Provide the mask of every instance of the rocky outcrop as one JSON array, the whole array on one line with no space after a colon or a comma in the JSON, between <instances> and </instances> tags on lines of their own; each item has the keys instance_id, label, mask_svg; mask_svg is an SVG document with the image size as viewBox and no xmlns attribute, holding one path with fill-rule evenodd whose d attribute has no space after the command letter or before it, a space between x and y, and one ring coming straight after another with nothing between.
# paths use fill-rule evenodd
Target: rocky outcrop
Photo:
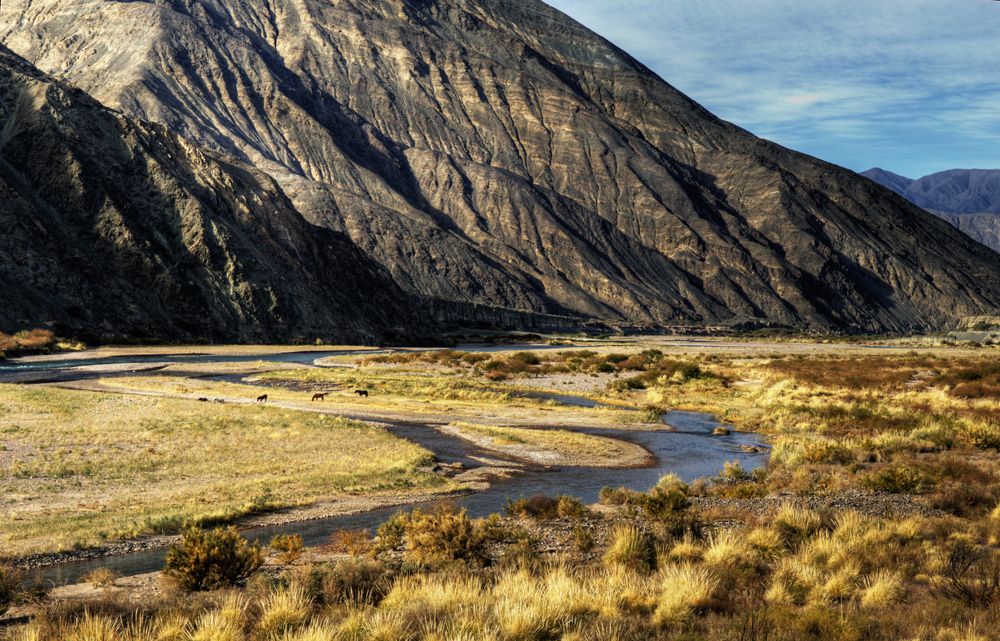
<instances>
[{"instance_id":1,"label":"rocky outcrop","mask_svg":"<svg viewBox=\"0 0 1000 641\"><path fill-rule=\"evenodd\" d=\"M341 234L307 223L269 176L168 133L162 126L129 119L110 111L79 90L48 77L0 46L0 286L0 331L47 325L69 334L123 335L225 341L270 341L295 339L376 342L409 335L420 329L408 300L380 266L371 261Z\"/></svg>"},{"instance_id":2,"label":"rocky outcrop","mask_svg":"<svg viewBox=\"0 0 1000 641\"><path fill-rule=\"evenodd\" d=\"M538 0L74 0L8 0L0 17L0 40L44 69L62 75L118 110L157 122L190 139L238 157L273 175L310 221L345 234L411 294L545 314L677 325L761 321L833 331L908 331L946 326L958 317L992 312L1000 303L1000 276L994 255L937 219L853 173L767 142L713 116L614 46Z\"/></svg>"}]
</instances>

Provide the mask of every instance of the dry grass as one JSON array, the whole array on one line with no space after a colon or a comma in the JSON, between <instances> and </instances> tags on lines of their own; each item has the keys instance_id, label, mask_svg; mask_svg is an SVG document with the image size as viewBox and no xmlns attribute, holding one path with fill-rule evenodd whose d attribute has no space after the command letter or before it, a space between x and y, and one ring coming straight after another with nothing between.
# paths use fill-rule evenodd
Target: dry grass
<instances>
[{"instance_id":1,"label":"dry grass","mask_svg":"<svg viewBox=\"0 0 1000 641\"><path fill-rule=\"evenodd\" d=\"M413 471L432 457L428 451L372 426L330 417L259 406L204 403L171 399L131 398L54 389L0 386L0 496L5 497L0 509L4 550L10 554L67 549L148 533L177 531L185 521L207 525L274 508L307 504L349 494L386 492L401 493L450 487L439 477Z\"/></svg>"}]
</instances>

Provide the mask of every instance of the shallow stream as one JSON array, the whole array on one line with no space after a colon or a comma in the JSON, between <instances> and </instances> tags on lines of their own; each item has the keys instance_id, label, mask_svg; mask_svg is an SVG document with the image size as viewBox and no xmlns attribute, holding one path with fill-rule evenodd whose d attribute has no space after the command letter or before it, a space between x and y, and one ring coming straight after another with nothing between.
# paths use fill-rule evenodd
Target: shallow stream
<instances>
[{"instance_id":1,"label":"shallow stream","mask_svg":"<svg viewBox=\"0 0 1000 641\"><path fill-rule=\"evenodd\" d=\"M507 498L529 497L541 493L550 495L567 494L589 503L596 503L601 487L623 487L644 491L655 485L663 474L674 473L686 480L716 474L727 461L740 460L744 468L749 470L767 463L768 452L748 453L741 450L739 445L758 445L755 435L735 432L724 436L712 434L719 424L711 416L686 412L669 412L662 417L666 429L658 431L634 431L591 428L577 431L624 440L642 446L654 455L654 464L636 469L613 469L561 466L541 469L536 466L507 479L497 480L489 490L449 501L467 509L471 517L482 517L501 510ZM374 529L399 508L388 508L357 514L267 527L243 532L248 538L260 540L265 545L277 534L299 534L307 546L322 543L340 529ZM39 570L33 575L56 584L76 582L85 574L100 567L106 567L124 576L163 569L166 548L62 564ZM461 439L437 431L433 425L397 422L386 426L395 435L417 443L434 452L442 463L461 463L470 468L483 465L475 457L502 458ZM310 362L318 358L346 352L313 352L223 357L200 354L166 357L133 357L113 359L69 359L36 364L38 368L50 369L69 368L97 363L238 362L265 360L288 362ZM573 405L596 407L601 403L570 395L529 392L523 395ZM518 346L488 346L481 351L511 350ZM12 370L17 364L0 365L0 373ZM462 346L467 352L478 348ZM401 509L412 510L416 504Z\"/></svg>"}]
</instances>

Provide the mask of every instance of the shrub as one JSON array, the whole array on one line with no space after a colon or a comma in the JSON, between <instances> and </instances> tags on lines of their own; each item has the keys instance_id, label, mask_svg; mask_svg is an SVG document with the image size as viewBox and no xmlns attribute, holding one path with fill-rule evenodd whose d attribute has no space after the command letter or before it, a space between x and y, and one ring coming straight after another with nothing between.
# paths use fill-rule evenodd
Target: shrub
<instances>
[{"instance_id":1,"label":"shrub","mask_svg":"<svg viewBox=\"0 0 1000 641\"><path fill-rule=\"evenodd\" d=\"M294 563L300 557L304 547L301 537L297 534L291 535L286 534L273 537L270 546L280 552L282 561L288 564Z\"/></svg>"},{"instance_id":2,"label":"shrub","mask_svg":"<svg viewBox=\"0 0 1000 641\"><path fill-rule=\"evenodd\" d=\"M355 558L365 555L372 549L372 541L368 530L342 529L334 533L330 538L330 544L333 550L340 552L346 553Z\"/></svg>"},{"instance_id":3,"label":"shrub","mask_svg":"<svg viewBox=\"0 0 1000 641\"><path fill-rule=\"evenodd\" d=\"M749 478L750 474L741 465L739 459L732 462L724 461L724 469L719 475L721 479L728 480L741 480Z\"/></svg>"},{"instance_id":4,"label":"shrub","mask_svg":"<svg viewBox=\"0 0 1000 641\"><path fill-rule=\"evenodd\" d=\"M595 542L593 534L586 528L580 525L574 526L573 535L573 542L576 549L582 553L586 553L593 549Z\"/></svg>"},{"instance_id":5,"label":"shrub","mask_svg":"<svg viewBox=\"0 0 1000 641\"><path fill-rule=\"evenodd\" d=\"M377 605L389 592L393 582L394 573L390 566L371 559L350 559L334 564L326 564L311 567L306 578L306 593L311 597L319 600L328 605L334 605L347 603Z\"/></svg>"},{"instance_id":6,"label":"shrub","mask_svg":"<svg viewBox=\"0 0 1000 641\"><path fill-rule=\"evenodd\" d=\"M388 519L380 525L377 531L379 542L376 550L379 552L397 549L403 545L406 531L406 515L401 511L397 511Z\"/></svg>"},{"instance_id":7,"label":"shrub","mask_svg":"<svg viewBox=\"0 0 1000 641\"><path fill-rule=\"evenodd\" d=\"M119 577L118 573L111 569L103 567L93 570L82 577L84 581L100 588L113 586L115 582Z\"/></svg>"},{"instance_id":8,"label":"shrub","mask_svg":"<svg viewBox=\"0 0 1000 641\"><path fill-rule=\"evenodd\" d=\"M867 475L859 479L859 485L872 491L883 491L898 494L909 494L918 493L926 486L931 484L931 480L913 468L905 465L899 465L883 469L871 475Z\"/></svg>"},{"instance_id":9,"label":"shrub","mask_svg":"<svg viewBox=\"0 0 1000 641\"><path fill-rule=\"evenodd\" d=\"M16 597L20 589L22 578L22 573L1 562L0 563L0 615L4 614Z\"/></svg>"},{"instance_id":10,"label":"shrub","mask_svg":"<svg viewBox=\"0 0 1000 641\"><path fill-rule=\"evenodd\" d=\"M207 532L195 527L189 527L183 532L181 544L170 547L166 559L165 574L174 578L184 590L195 591L233 586L257 570L264 563L264 554L259 541L252 544L238 534L234 527Z\"/></svg>"},{"instance_id":11,"label":"shrub","mask_svg":"<svg viewBox=\"0 0 1000 641\"><path fill-rule=\"evenodd\" d=\"M482 558L484 542L480 533L476 531L464 508L460 510L453 505L442 504L426 512L418 508L413 511L406 520L406 528L408 543L408 550L418 561L449 560L462 559L473 560Z\"/></svg>"},{"instance_id":12,"label":"shrub","mask_svg":"<svg viewBox=\"0 0 1000 641\"><path fill-rule=\"evenodd\" d=\"M589 511L582 503L580 499L566 495L560 495L557 506L557 512L560 517L565 518L579 519L588 516Z\"/></svg>"},{"instance_id":13,"label":"shrub","mask_svg":"<svg viewBox=\"0 0 1000 641\"><path fill-rule=\"evenodd\" d=\"M492 513L485 519L481 521L479 528L480 533L483 539L484 543L498 543L513 537L517 533L517 529L506 523L498 513Z\"/></svg>"},{"instance_id":14,"label":"shrub","mask_svg":"<svg viewBox=\"0 0 1000 641\"><path fill-rule=\"evenodd\" d=\"M941 572L934 585L936 591L945 596L961 600L972 606L985 606L993 604L1000 600L1000 554L976 543L971 537L959 534L953 534L946 543Z\"/></svg>"},{"instance_id":15,"label":"shrub","mask_svg":"<svg viewBox=\"0 0 1000 641\"><path fill-rule=\"evenodd\" d=\"M607 486L601 488L599 495L599 502L605 505L622 506L620 505L634 504L641 501L644 495L633 490L623 487L617 489Z\"/></svg>"},{"instance_id":16,"label":"shrub","mask_svg":"<svg viewBox=\"0 0 1000 641\"><path fill-rule=\"evenodd\" d=\"M556 498L551 497L544 494L539 494L527 499L522 497L515 501L508 499L503 509L508 516L516 518L528 518L536 520L552 519L558 517L579 519L589 515L589 511L578 498L565 495L560 495Z\"/></svg>"},{"instance_id":17,"label":"shrub","mask_svg":"<svg viewBox=\"0 0 1000 641\"><path fill-rule=\"evenodd\" d=\"M670 486L664 489L659 486L655 487L652 491L641 503L642 509L650 518L662 521L670 520L679 516L691 505L686 493L687 485L682 486Z\"/></svg>"}]
</instances>

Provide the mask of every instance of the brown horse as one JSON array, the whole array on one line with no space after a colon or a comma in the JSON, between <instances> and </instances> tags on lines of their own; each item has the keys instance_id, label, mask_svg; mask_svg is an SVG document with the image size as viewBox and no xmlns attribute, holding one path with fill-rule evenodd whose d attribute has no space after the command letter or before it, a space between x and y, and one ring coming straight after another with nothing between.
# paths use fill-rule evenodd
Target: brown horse
<instances>
[{"instance_id":1,"label":"brown horse","mask_svg":"<svg viewBox=\"0 0 1000 641\"><path fill-rule=\"evenodd\" d=\"M312 396L312 401L323 401L325 398L325 393L317 393Z\"/></svg>"},{"instance_id":2,"label":"brown horse","mask_svg":"<svg viewBox=\"0 0 1000 641\"><path fill-rule=\"evenodd\" d=\"M260 395L262 396L257 397L256 402L261 403L266 403L267 401L268 395L266 394Z\"/></svg>"},{"instance_id":3,"label":"brown horse","mask_svg":"<svg viewBox=\"0 0 1000 641\"><path fill-rule=\"evenodd\" d=\"M359 395L359 397L365 397L367 398L369 394L367 390L363 390L359 389L353 392Z\"/></svg>"}]
</instances>

